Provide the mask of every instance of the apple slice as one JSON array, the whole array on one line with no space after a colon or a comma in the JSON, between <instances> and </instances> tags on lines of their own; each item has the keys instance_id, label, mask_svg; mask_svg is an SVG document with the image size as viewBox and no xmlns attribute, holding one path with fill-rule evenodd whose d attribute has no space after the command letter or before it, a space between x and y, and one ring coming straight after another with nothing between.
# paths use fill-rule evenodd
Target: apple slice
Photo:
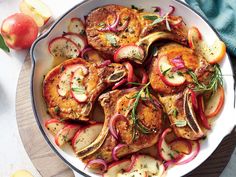
<instances>
[{"instance_id":1,"label":"apple slice","mask_svg":"<svg viewBox=\"0 0 236 177\"><path fill-rule=\"evenodd\" d=\"M92 143L98 136L102 129L103 125L103 124L98 123L96 124L90 125L82 128L76 133L72 140L72 146L75 152L75 153L79 151Z\"/></svg>"},{"instance_id":2,"label":"apple slice","mask_svg":"<svg viewBox=\"0 0 236 177\"><path fill-rule=\"evenodd\" d=\"M76 65L71 65L66 67L62 73L60 77L60 80L58 86L58 91L59 95L64 97L65 95L66 97L67 93L69 93L71 89L70 86L70 82L72 75L72 73L76 71L78 68L85 67L80 64L74 64Z\"/></svg>"},{"instance_id":3,"label":"apple slice","mask_svg":"<svg viewBox=\"0 0 236 177\"><path fill-rule=\"evenodd\" d=\"M71 40L67 38L63 37L57 37L50 41L48 48L50 53L55 57L59 57L71 59L72 58L77 58L79 56L80 52L80 50L78 46Z\"/></svg>"},{"instance_id":4,"label":"apple slice","mask_svg":"<svg viewBox=\"0 0 236 177\"><path fill-rule=\"evenodd\" d=\"M83 66L83 67L77 69L73 74L71 78L71 93L74 98L79 102L81 103L86 101L87 100L86 89L84 85L83 86L83 82L84 76L88 74L88 72L87 68Z\"/></svg>"},{"instance_id":5,"label":"apple slice","mask_svg":"<svg viewBox=\"0 0 236 177\"><path fill-rule=\"evenodd\" d=\"M117 177L148 177L148 173L146 171L142 170L134 170L136 171L128 172L119 173L118 172Z\"/></svg>"},{"instance_id":6,"label":"apple slice","mask_svg":"<svg viewBox=\"0 0 236 177\"><path fill-rule=\"evenodd\" d=\"M178 72L173 72L172 70L173 66L169 63L168 57L165 55L159 57L157 66L158 66L157 70L159 75L164 83L167 85L172 86L179 86L185 83L186 79L183 75L178 74Z\"/></svg>"},{"instance_id":7,"label":"apple slice","mask_svg":"<svg viewBox=\"0 0 236 177\"><path fill-rule=\"evenodd\" d=\"M55 137L55 143L59 146L65 145L64 144L72 139L77 131L78 131L81 126L79 125L73 125L71 124L66 126L58 132Z\"/></svg>"},{"instance_id":8,"label":"apple slice","mask_svg":"<svg viewBox=\"0 0 236 177\"><path fill-rule=\"evenodd\" d=\"M64 128L67 124L57 119L51 119L45 122L45 127L54 135L56 135L60 130Z\"/></svg>"},{"instance_id":9,"label":"apple slice","mask_svg":"<svg viewBox=\"0 0 236 177\"><path fill-rule=\"evenodd\" d=\"M51 12L50 10L42 1L38 0L24 0L20 2L20 6L19 7L21 12L32 17L35 21L37 23L38 27L42 27L43 25L47 23L51 16Z\"/></svg>"},{"instance_id":10,"label":"apple slice","mask_svg":"<svg viewBox=\"0 0 236 177\"><path fill-rule=\"evenodd\" d=\"M198 53L199 53L206 58L207 61L212 64L217 63L219 63L224 57L226 53L226 48L225 43L218 39L211 45L213 46L208 46L206 42L202 40L202 38L201 34L198 29L199 28L193 27L189 29L188 34L188 40L189 46L193 49Z\"/></svg>"},{"instance_id":11,"label":"apple slice","mask_svg":"<svg viewBox=\"0 0 236 177\"><path fill-rule=\"evenodd\" d=\"M103 177L112 177L117 176L118 173L123 171L130 165L131 161L128 159L124 159L126 160L121 160L113 163L110 165L109 166L107 172L103 174Z\"/></svg>"},{"instance_id":12,"label":"apple slice","mask_svg":"<svg viewBox=\"0 0 236 177\"><path fill-rule=\"evenodd\" d=\"M68 33L63 34L63 37L67 38L74 42L76 45L77 43L77 45L80 50L80 51L84 50L87 45L87 40L82 35L70 32Z\"/></svg>"},{"instance_id":13,"label":"apple slice","mask_svg":"<svg viewBox=\"0 0 236 177\"><path fill-rule=\"evenodd\" d=\"M79 34L84 35L85 31L85 27L84 24L80 18L72 18L70 21L69 25L68 26L68 32L76 33Z\"/></svg>"},{"instance_id":14,"label":"apple slice","mask_svg":"<svg viewBox=\"0 0 236 177\"><path fill-rule=\"evenodd\" d=\"M224 90L222 86L219 86L216 92L214 93L213 94L210 98L205 104L205 111L204 111L207 118L211 118L216 116L221 110L223 106L224 102Z\"/></svg>"},{"instance_id":15,"label":"apple slice","mask_svg":"<svg viewBox=\"0 0 236 177\"><path fill-rule=\"evenodd\" d=\"M144 50L140 47L136 45L130 44L132 45L128 45L120 47L115 53L114 56L114 60L115 62L119 62L124 59L127 59L137 61L139 63L138 61L141 61L144 57Z\"/></svg>"}]
</instances>

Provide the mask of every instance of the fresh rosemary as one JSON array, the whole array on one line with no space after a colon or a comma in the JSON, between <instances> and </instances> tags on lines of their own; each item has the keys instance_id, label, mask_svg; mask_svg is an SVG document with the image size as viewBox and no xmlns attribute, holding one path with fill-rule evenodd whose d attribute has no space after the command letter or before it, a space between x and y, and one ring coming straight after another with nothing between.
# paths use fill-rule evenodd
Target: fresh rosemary
<instances>
[{"instance_id":1,"label":"fresh rosemary","mask_svg":"<svg viewBox=\"0 0 236 177\"><path fill-rule=\"evenodd\" d=\"M211 91L215 92L216 91L218 87L223 85L223 79L220 67L218 64L216 64L212 67L214 68L214 72L211 77L210 80L209 84L207 85L203 83L200 83L196 75L192 70L188 70L187 72L192 78L195 85L194 91L201 92Z\"/></svg>"},{"instance_id":2,"label":"fresh rosemary","mask_svg":"<svg viewBox=\"0 0 236 177\"><path fill-rule=\"evenodd\" d=\"M130 82L129 84L137 85L142 86L143 86L140 90L131 97L128 98L131 99L135 99L135 101L134 101L131 113L131 118L133 122L132 140L135 140L136 137L136 133L137 129L140 131L144 134L148 134L152 132L151 130L150 130L142 124L139 120L137 116L137 109L140 99L142 100L146 100L148 99L152 100L152 99L149 88L150 82L144 85L145 84L134 83L136 82ZM144 94L144 98L143 96Z\"/></svg>"}]
</instances>

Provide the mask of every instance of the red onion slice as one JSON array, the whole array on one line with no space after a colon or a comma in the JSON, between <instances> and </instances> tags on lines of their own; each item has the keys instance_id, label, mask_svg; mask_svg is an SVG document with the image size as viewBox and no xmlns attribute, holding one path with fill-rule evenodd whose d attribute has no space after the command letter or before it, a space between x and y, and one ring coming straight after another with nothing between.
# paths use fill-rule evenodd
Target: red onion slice
<instances>
[{"instance_id":1,"label":"red onion slice","mask_svg":"<svg viewBox=\"0 0 236 177\"><path fill-rule=\"evenodd\" d=\"M102 68L111 64L111 61L110 60L107 60L103 61L100 65L99 63L98 68Z\"/></svg>"},{"instance_id":2,"label":"red onion slice","mask_svg":"<svg viewBox=\"0 0 236 177\"><path fill-rule=\"evenodd\" d=\"M121 120L122 119L126 121L128 124L128 121L124 115L120 114L115 114L115 115L111 117L109 121L109 126L108 124L110 132L115 139L118 139L119 138L115 127L117 120Z\"/></svg>"},{"instance_id":3,"label":"red onion slice","mask_svg":"<svg viewBox=\"0 0 236 177\"><path fill-rule=\"evenodd\" d=\"M127 80L128 79L124 78L123 79L116 83L112 88L112 90L115 90L116 89L127 82Z\"/></svg>"},{"instance_id":4,"label":"red onion slice","mask_svg":"<svg viewBox=\"0 0 236 177\"><path fill-rule=\"evenodd\" d=\"M130 20L126 20L124 24L121 26L117 27L117 31L124 31L128 26Z\"/></svg>"},{"instance_id":5,"label":"red onion slice","mask_svg":"<svg viewBox=\"0 0 236 177\"><path fill-rule=\"evenodd\" d=\"M175 7L171 5L168 6L171 8L170 12L168 12L168 16L174 15L173 14L175 11Z\"/></svg>"},{"instance_id":6,"label":"red onion slice","mask_svg":"<svg viewBox=\"0 0 236 177\"><path fill-rule=\"evenodd\" d=\"M142 67L140 71L140 72L142 76L142 79L141 84L146 84L148 81L148 76L146 72Z\"/></svg>"},{"instance_id":7,"label":"red onion slice","mask_svg":"<svg viewBox=\"0 0 236 177\"><path fill-rule=\"evenodd\" d=\"M80 55L82 57L80 58L86 59L85 56L85 54L89 51L94 50L90 47L83 49Z\"/></svg>"},{"instance_id":8,"label":"red onion slice","mask_svg":"<svg viewBox=\"0 0 236 177\"><path fill-rule=\"evenodd\" d=\"M154 12L157 12L161 17L162 15L162 11L161 7L157 6L153 6L152 8L155 8Z\"/></svg>"},{"instance_id":9,"label":"red onion slice","mask_svg":"<svg viewBox=\"0 0 236 177\"><path fill-rule=\"evenodd\" d=\"M125 171L128 172L130 172L134 165L137 157L137 155L132 155L131 160L131 162L129 166Z\"/></svg>"},{"instance_id":10,"label":"red onion slice","mask_svg":"<svg viewBox=\"0 0 236 177\"><path fill-rule=\"evenodd\" d=\"M176 57L172 59L171 58L171 63L175 65L174 66L172 69L173 73L174 72L178 70L186 68L185 67L184 60L183 62L182 56L178 56Z\"/></svg>"},{"instance_id":11,"label":"red onion slice","mask_svg":"<svg viewBox=\"0 0 236 177\"><path fill-rule=\"evenodd\" d=\"M117 156L117 151L122 148L128 146L125 144L119 144L113 148L112 152L112 156L115 161L118 161L119 160Z\"/></svg>"},{"instance_id":12,"label":"red onion slice","mask_svg":"<svg viewBox=\"0 0 236 177\"><path fill-rule=\"evenodd\" d=\"M194 147L192 151L193 152L188 155L184 156L184 158L183 158L177 162L176 161L176 165L182 165L187 163L193 160L198 154L200 150L200 145L199 141L191 141L195 144L191 147Z\"/></svg>"},{"instance_id":13,"label":"red onion slice","mask_svg":"<svg viewBox=\"0 0 236 177\"><path fill-rule=\"evenodd\" d=\"M133 67L129 62L124 62L124 64L126 68L128 71L128 76L127 81L129 82L133 82L134 80L133 76L134 78L134 72Z\"/></svg>"},{"instance_id":14,"label":"red onion slice","mask_svg":"<svg viewBox=\"0 0 236 177\"><path fill-rule=\"evenodd\" d=\"M105 173L103 172L107 171L107 167L108 167L106 162L102 159L93 159L95 160L90 160L86 165L84 169L85 169L89 166L94 164L98 164L103 165L102 173Z\"/></svg>"},{"instance_id":15,"label":"red onion slice","mask_svg":"<svg viewBox=\"0 0 236 177\"><path fill-rule=\"evenodd\" d=\"M117 29L117 25L119 24L120 20L119 15L118 15L115 13L113 13L115 17L115 20L113 24L112 25L108 25L108 26L102 29L100 29L98 30L104 32L107 31L118 32Z\"/></svg>"}]
</instances>

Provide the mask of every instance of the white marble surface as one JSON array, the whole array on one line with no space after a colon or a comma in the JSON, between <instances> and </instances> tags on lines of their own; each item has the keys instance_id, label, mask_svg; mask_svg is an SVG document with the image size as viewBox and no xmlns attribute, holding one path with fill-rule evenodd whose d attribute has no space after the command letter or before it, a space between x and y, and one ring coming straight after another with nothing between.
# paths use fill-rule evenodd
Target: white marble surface
<instances>
[{"instance_id":1,"label":"white marble surface","mask_svg":"<svg viewBox=\"0 0 236 177\"><path fill-rule=\"evenodd\" d=\"M15 99L17 82L20 70L24 60L27 51L12 51L9 55L0 50L0 135L1 139L0 154L0 177L8 177L15 171L19 169L25 169L29 171L36 177L41 177L37 171L34 167L25 151L23 146L19 135L16 121L15 104ZM82 0L49 0L51 1L42 0L52 9L54 19L62 14L72 6L81 1ZM19 11L18 8L19 0L0 0L0 25L2 21L7 16ZM222 177L229 177L236 176L236 151L235 151L229 163L221 176Z\"/></svg>"}]
</instances>

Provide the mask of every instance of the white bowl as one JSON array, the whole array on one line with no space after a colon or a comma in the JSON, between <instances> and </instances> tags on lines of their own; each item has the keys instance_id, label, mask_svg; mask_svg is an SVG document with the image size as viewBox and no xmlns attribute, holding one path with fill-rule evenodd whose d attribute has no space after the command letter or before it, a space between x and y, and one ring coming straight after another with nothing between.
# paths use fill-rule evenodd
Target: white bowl
<instances>
[{"instance_id":1,"label":"white bowl","mask_svg":"<svg viewBox=\"0 0 236 177\"><path fill-rule=\"evenodd\" d=\"M78 17L82 19L92 10L101 6L112 3L122 5L129 7L132 5L143 8L147 11L153 11L152 6L160 6L165 12L169 11L169 5L172 5L177 8L175 14L182 16L185 22L189 26L194 26L198 27L202 34L205 41L211 45L218 36L215 30L195 11L182 2L174 0L155 0L157 1L149 0L88 0L77 5L67 12L53 24L51 28L43 35L36 40L31 49L32 67L31 93L32 97L32 105L35 115L35 117L40 129L46 140L53 150L75 171L85 176L98 176L84 169L84 165L74 154L72 150L69 146L64 148L63 150L56 146L53 138L49 133L44 126L44 121L50 117L46 112L46 107L42 95L42 86L43 76L52 68L52 58L48 51L48 45L49 41L56 37L61 35L66 29L68 20L73 17ZM212 129L208 134L207 139L201 143L201 149L199 155L192 161L187 164L174 167L168 170L167 176L173 177L182 176L188 173L198 166L209 157L219 144L224 137L231 131L236 124L236 120L233 116L236 112L233 106L234 102L234 90L233 86L234 82L232 75L232 69L228 55L225 58L221 64L222 72L224 76L225 102L223 110L217 118L213 125Z\"/></svg>"}]
</instances>

